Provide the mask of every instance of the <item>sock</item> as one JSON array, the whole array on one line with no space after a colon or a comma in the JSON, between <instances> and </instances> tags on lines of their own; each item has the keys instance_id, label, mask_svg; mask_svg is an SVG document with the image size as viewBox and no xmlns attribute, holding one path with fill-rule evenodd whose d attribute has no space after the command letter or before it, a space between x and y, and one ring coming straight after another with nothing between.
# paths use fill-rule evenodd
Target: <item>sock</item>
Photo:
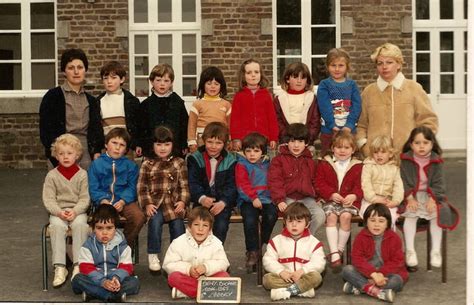
<instances>
[{"instance_id":1,"label":"sock","mask_svg":"<svg viewBox=\"0 0 474 305\"><path fill-rule=\"evenodd\" d=\"M430 220L430 230L432 245L432 250L435 250L439 252L441 248L442 234L442 230L437 224L437 218L435 218Z\"/></svg>"},{"instance_id":2,"label":"sock","mask_svg":"<svg viewBox=\"0 0 474 305\"><path fill-rule=\"evenodd\" d=\"M331 253L337 252L338 236L338 229L335 227L326 227L326 231L330 252ZM334 254L335 255L331 255L330 260L333 261L339 259L339 256Z\"/></svg>"},{"instance_id":3,"label":"sock","mask_svg":"<svg viewBox=\"0 0 474 305\"><path fill-rule=\"evenodd\" d=\"M380 288L379 288L374 284L366 284L363 288L363 290L367 295L377 297L380 292Z\"/></svg>"},{"instance_id":4,"label":"sock","mask_svg":"<svg viewBox=\"0 0 474 305\"><path fill-rule=\"evenodd\" d=\"M415 245L414 247L417 222L418 217L406 217L404 221L403 230L405 238L405 243L406 251L415 251Z\"/></svg>"},{"instance_id":5,"label":"sock","mask_svg":"<svg viewBox=\"0 0 474 305\"><path fill-rule=\"evenodd\" d=\"M351 232L349 231L345 231L340 228L339 227L338 242L338 250L342 252L344 251L346 244L350 236Z\"/></svg>"},{"instance_id":6,"label":"sock","mask_svg":"<svg viewBox=\"0 0 474 305\"><path fill-rule=\"evenodd\" d=\"M301 293L301 291L299 287L298 287L296 283L293 284L286 289L291 293L292 296L295 296Z\"/></svg>"}]
</instances>

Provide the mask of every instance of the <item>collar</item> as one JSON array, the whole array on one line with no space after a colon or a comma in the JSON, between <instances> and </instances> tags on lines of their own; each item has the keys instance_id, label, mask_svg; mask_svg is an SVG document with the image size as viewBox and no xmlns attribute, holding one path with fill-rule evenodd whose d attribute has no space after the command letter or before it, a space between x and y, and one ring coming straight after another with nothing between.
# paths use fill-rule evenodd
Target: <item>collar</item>
<instances>
[{"instance_id":1,"label":"collar","mask_svg":"<svg viewBox=\"0 0 474 305\"><path fill-rule=\"evenodd\" d=\"M120 88L115 91L111 92L106 92L106 95L122 95L123 93L122 89Z\"/></svg>"},{"instance_id":2,"label":"collar","mask_svg":"<svg viewBox=\"0 0 474 305\"><path fill-rule=\"evenodd\" d=\"M390 83L386 81L380 76L377 79L377 85L380 90L383 91L390 85L392 85L395 89L400 90L405 79L405 78L402 72L398 72L398 73L396 76Z\"/></svg>"},{"instance_id":3,"label":"collar","mask_svg":"<svg viewBox=\"0 0 474 305\"><path fill-rule=\"evenodd\" d=\"M76 93L69 85L69 83L65 80L62 86L63 90L67 92L72 92ZM79 94L84 93L84 89L82 85L78 93Z\"/></svg>"},{"instance_id":4,"label":"collar","mask_svg":"<svg viewBox=\"0 0 474 305\"><path fill-rule=\"evenodd\" d=\"M289 89L287 91L288 94L297 95L305 93L306 89L305 91L304 89L300 91Z\"/></svg>"},{"instance_id":5,"label":"collar","mask_svg":"<svg viewBox=\"0 0 474 305\"><path fill-rule=\"evenodd\" d=\"M156 91L152 88L151 90L155 96L160 97L168 97L174 92L172 91L171 90L162 95L155 92Z\"/></svg>"},{"instance_id":6,"label":"collar","mask_svg":"<svg viewBox=\"0 0 474 305\"><path fill-rule=\"evenodd\" d=\"M205 93L202 99L210 101L220 101L221 99L222 98L218 95L214 96L211 96Z\"/></svg>"},{"instance_id":7,"label":"collar","mask_svg":"<svg viewBox=\"0 0 474 305\"><path fill-rule=\"evenodd\" d=\"M293 237L289 231L288 231L286 227L284 227L281 234L286 237L293 238ZM298 239L298 240L304 237L311 235L308 228L305 228L303 232L299 238Z\"/></svg>"},{"instance_id":8,"label":"collar","mask_svg":"<svg viewBox=\"0 0 474 305\"><path fill-rule=\"evenodd\" d=\"M57 169L67 180L71 180L71 179L79 170L80 169L78 165L77 164L73 164L73 165L69 167L65 167L61 165L58 166Z\"/></svg>"}]
</instances>

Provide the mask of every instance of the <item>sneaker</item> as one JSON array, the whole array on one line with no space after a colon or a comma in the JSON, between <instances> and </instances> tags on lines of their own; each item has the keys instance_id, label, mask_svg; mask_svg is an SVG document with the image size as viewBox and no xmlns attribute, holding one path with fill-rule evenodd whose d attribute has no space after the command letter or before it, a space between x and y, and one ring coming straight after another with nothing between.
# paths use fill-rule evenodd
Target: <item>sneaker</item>
<instances>
[{"instance_id":1,"label":"sneaker","mask_svg":"<svg viewBox=\"0 0 474 305\"><path fill-rule=\"evenodd\" d=\"M179 290L175 287L174 288L173 286L171 295L172 299L176 299L187 298L189 297L181 291Z\"/></svg>"},{"instance_id":2,"label":"sneaker","mask_svg":"<svg viewBox=\"0 0 474 305\"><path fill-rule=\"evenodd\" d=\"M414 267L418 265L418 261L416 252L412 250L407 250L406 253L406 263L408 267Z\"/></svg>"},{"instance_id":3,"label":"sneaker","mask_svg":"<svg viewBox=\"0 0 474 305\"><path fill-rule=\"evenodd\" d=\"M291 294L290 291L287 290L287 288L279 288L275 289L271 289L271 299L274 301L281 300L290 299Z\"/></svg>"},{"instance_id":4,"label":"sneaker","mask_svg":"<svg viewBox=\"0 0 474 305\"><path fill-rule=\"evenodd\" d=\"M393 303L395 295L395 292L391 289L380 289L380 291L378 294L378 299L383 300L388 302Z\"/></svg>"},{"instance_id":5,"label":"sneaker","mask_svg":"<svg viewBox=\"0 0 474 305\"><path fill-rule=\"evenodd\" d=\"M120 301L123 303L127 302L127 296L125 292L120 296Z\"/></svg>"},{"instance_id":6,"label":"sneaker","mask_svg":"<svg viewBox=\"0 0 474 305\"><path fill-rule=\"evenodd\" d=\"M361 291L358 288L354 287L351 283L347 282L345 282L343 288L343 292L347 294L361 295Z\"/></svg>"},{"instance_id":7,"label":"sneaker","mask_svg":"<svg viewBox=\"0 0 474 305\"><path fill-rule=\"evenodd\" d=\"M80 273L80 270L78 265L75 265L73 269L71 277L71 282L75 276Z\"/></svg>"},{"instance_id":8,"label":"sneaker","mask_svg":"<svg viewBox=\"0 0 474 305\"><path fill-rule=\"evenodd\" d=\"M442 263L442 257L439 251L435 250L432 250L430 254L430 263L432 267L436 267L437 268L441 267Z\"/></svg>"},{"instance_id":9,"label":"sneaker","mask_svg":"<svg viewBox=\"0 0 474 305\"><path fill-rule=\"evenodd\" d=\"M53 283L53 287L58 287L62 285L66 280L66 278L68 274L68 272L65 266L58 266L56 267L55 267Z\"/></svg>"},{"instance_id":10,"label":"sneaker","mask_svg":"<svg viewBox=\"0 0 474 305\"><path fill-rule=\"evenodd\" d=\"M158 271L161 269L160 262L158 255L159 254L148 254L149 268L152 271Z\"/></svg>"},{"instance_id":11,"label":"sneaker","mask_svg":"<svg viewBox=\"0 0 474 305\"><path fill-rule=\"evenodd\" d=\"M302 293L298 294L299 297L312 298L316 297L315 296L315 291L313 287L312 289L310 289Z\"/></svg>"},{"instance_id":12,"label":"sneaker","mask_svg":"<svg viewBox=\"0 0 474 305\"><path fill-rule=\"evenodd\" d=\"M90 295L89 297L85 291L83 291L82 294L82 301L85 302L89 302L91 300Z\"/></svg>"}]
</instances>

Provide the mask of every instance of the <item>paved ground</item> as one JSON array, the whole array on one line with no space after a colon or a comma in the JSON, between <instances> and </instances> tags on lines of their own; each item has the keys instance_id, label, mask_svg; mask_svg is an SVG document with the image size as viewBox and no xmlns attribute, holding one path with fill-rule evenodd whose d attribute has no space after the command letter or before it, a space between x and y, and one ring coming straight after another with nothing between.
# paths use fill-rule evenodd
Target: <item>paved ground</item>
<instances>
[{"instance_id":1,"label":"paved ground","mask_svg":"<svg viewBox=\"0 0 474 305\"><path fill-rule=\"evenodd\" d=\"M42 291L41 247L40 240L41 228L47 221L47 216L41 201L41 189L46 170L18 170L2 169L0 173L1 206L0 221L4 225L0 227L0 258L4 265L0 274L0 301L29 302L80 302L81 298L73 294L69 282L59 289L50 288L47 292ZM466 223L465 219L466 203L466 159L453 159L447 161L445 165L448 190L448 196L460 210L463 218L460 225L456 231L448 234L448 284L442 284L440 270L426 272L426 234L418 234L417 239L417 250L419 254L420 270L412 274L402 293L396 295L396 304L447 304L452 305L465 304L466 288ZM242 303L271 303L268 292L261 287L256 287L256 274L246 274L244 266L244 247L242 224L231 224L226 248L231 264L231 275L242 277ZM141 281L141 290L139 295L130 297L129 302L151 302L166 303L173 302L170 297L170 292L163 275L152 275L148 272L146 257L146 228L140 234L140 262L136 267L136 271ZM343 283L339 274L333 274L328 268L322 287L317 290L317 297L313 299L292 298L290 303L333 304L381 304L380 302L366 296L350 296L340 293ZM324 231L318 232L325 243ZM274 233L281 229L281 224L275 228ZM52 279L52 272L50 267L50 287ZM354 233L360 229L353 226ZM168 244L165 240L165 250Z\"/></svg>"}]
</instances>

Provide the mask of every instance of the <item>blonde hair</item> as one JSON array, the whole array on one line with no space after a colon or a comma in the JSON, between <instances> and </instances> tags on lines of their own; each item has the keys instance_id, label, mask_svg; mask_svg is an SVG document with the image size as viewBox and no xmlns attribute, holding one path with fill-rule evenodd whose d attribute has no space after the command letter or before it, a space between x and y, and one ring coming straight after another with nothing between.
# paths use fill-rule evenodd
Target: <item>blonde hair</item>
<instances>
[{"instance_id":1,"label":"blonde hair","mask_svg":"<svg viewBox=\"0 0 474 305\"><path fill-rule=\"evenodd\" d=\"M80 159L81 155L82 157L83 148L81 143L79 139L75 136L71 134L64 134L60 136L54 141L54 142L51 147L51 153L53 157L57 158L58 148L60 145L64 146L68 145L72 147L77 153Z\"/></svg>"},{"instance_id":2,"label":"blonde hair","mask_svg":"<svg viewBox=\"0 0 474 305\"><path fill-rule=\"evenodd\" d=\"M290 78L292 76L296 78L301 74L302 78L306 78L306 85L304 89L306 91L314 90L313 89L313 81L311 75L311 74L307 65L301 62L296 62L289 64L286 68L282 76L280 83L282 89L288 92L289 86L287 82Z\"/></svg>"},{"instance_id":3,"label":"blonde hair","mask_svg":"<svg viewBox=\"0 0 474 305\"><path fill-rule=\"evenodd\" d=\"M380 151L385 151L391 153L392 155L391 159L393 159L395 150L392 143L392 140L388 137L384 135L379 135L373 139L369 146L370 154L372 155Z\"/></svg>"},{"instance_id":4,"label":"blonde hair","mask_svg":"<svg viewBox=\"0 0 474 305\"><path fill-rule=\"evenodd\" d=\"M332 49L328 51L326 58L326 66L329 67L330 63L339 58L344 58L346 63L347 69L346 73L350 71L351 63L350 57L347 51L341 48L332 48Z\"/></svg>"},{"instance_id":5,"label":"blonde hair","mask_svg":"<svg viewBox=\"0 0 474 305\"><path fill-rule=\"evenodd\" d=\"M373 62L376 63L379 56L390 57L395 59L400 65L404 65L404 61L402 53L399 47L391 43L386 43L376 48L376 49L371 55L370 57Z\"/></svg>"}]
</instances>

